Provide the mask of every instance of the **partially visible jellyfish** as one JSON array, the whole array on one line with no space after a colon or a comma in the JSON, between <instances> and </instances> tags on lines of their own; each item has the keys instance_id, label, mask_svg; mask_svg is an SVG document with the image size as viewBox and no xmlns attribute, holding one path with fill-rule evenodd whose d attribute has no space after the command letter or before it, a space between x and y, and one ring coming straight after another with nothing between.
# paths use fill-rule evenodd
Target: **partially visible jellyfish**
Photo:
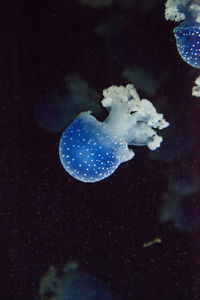
<instances>
[{"instance_id":1,"label":"partially visible jellyfish","mask_svg":"<svg viewBox=\"0 0 200 300\"><path fill-rule=\"evenodd\" d=\"M198 76L195 81L195 85L192 89L192 95L196 97L200 97L200 76Z\"/></svg>"},{"instance_id":2,"label":"partially visible jellyfish","mask_svg":"<svg viewBox=\"0 0 200 300\"><path fill-rule=\"evenodd\" d=\"M154 66L154 68L149 67L145 65L134 65L134 67L129 67L124 70L122 74L122 77L127 79L130 82L134 82L134 84L137 90L140 90L151 97L156 95L156 94L159 89L164 83L167 80L169 73L166 69L167 68L159 68L159 69Z\"/></svg>"},{"instance_id":3,"label":"partially visible jellyfish","mask_svg":"<svg viewBox=\"0 0 200 300\"><path fill-rule=\"evenodd\" d=\"M200 179L198 174L196 170L194 169L192 164L186 164L182 163L182 164L176 167L176 170L173 169L171 174L169 178L168 190L162 197L162 203L159 212L159 219L160 223L172 222L173 226L180 231L187 231L196 230L200 228L200 204L199 199L200 183Z\"/></svg>"},{"instance_id":4,"label":"partially visible jellyfish","mask_svg":"<svg viewBox=\"0 0 200 300\"><path fill-rule=\"evenodd\" d=\"M85 272L79 271L77 262L71 262L65 265L63 272L62 270L63 275L58 277L57 270L53 267L51 267L46 275L42 279L40 283L40 290L39 292L40 296L40 300L45 300L43 299L50 300L113 300L112 296L109 290L105 284L104 284L94 276Z\"/></svg>"},{"instance_id":5,"label":"partially visible jellyfish","mask_svg":"<svg viewBox=\"0 0 200 300\"><path fill-rule=\"evenodd\" d=\"M128 9L135 8L142 12L146 14L150 14L156 7L159 4L160 0L146 1L148 0L116 0L116 3Z\"/></svg>"},{"instance_id":6,"label":"partially visible jellyfish","mask_svg":"<svg viewBox=\"0 0 200 300\"><path fill-rule=\"evenodd\" d=\"M200 4L198 0L168 0L165 5L166 6L165 13L165 18L168 20L172 20L178 22L184 21L174 29L174 34L176 39L176 43L178 51L183 60L192 66L196 68L200 68Z\"/></svg>"},{"instance_id":7,"label":"partially visible jellyfish","mask_svg":"<svg viewBox=\"0 0 200 300\"><path fill-rule=\"evenodd\" d=\"M131 8L135 7L144 12L147 13L151 12L159 2L160 0L149 1L143 0L76 0L81 3L97 9L108 7L112 5L113 4L122 6L126 8Z\"/></svg>"},{"instance_id":8,"label":"partially visible jellyfish","mask_svg":"<svg viewBox=\"0 0 200 300\"><path fill-rule=\"evenodd\" d=\"M160 209L159 218L159 222L162 223L172 223L174 227L178 230L182 232L188 232L192 231L199 230L200 226L200 206L197 195L192 195L185 197L181 198L180 195L179 195L175 193L171 192L163 195L163 201L162 205Z\"/></svg>"},{"instance_id":9,"label":"partially visible jellyfish","mask_svg":"<svg viewBox=\"0 0 200 300\"><path fill-rule=\"evenodd\" d=\"M115 0L76 0L81 3L89 6L95 8L103 8L111 5L114 1Z\"/></svg>"},{"instance_id":10,"label":"partially visible jellyfish","mask_svg":"<svg viewBox=\"0 0 200 300\"><path fill-rule=\"evenodd\" d=\"M170 124L163 119L163 115L158 113L151 102L145 99L140 100L139 96L133 85L129 84L125 87L112 86L102 92L104 96L102 104L110 113L103 123L99 121L91 114L91 111L83 112L72 122L70 126L66 128L61 137L59 147L59 153L61 162L66 171L72 176L78 180L84 182L96 182L104 179L112 174L118 167L123 162L130 160L134 157L134 152L127 146L146 146L151 150L157 149L160 145L162 141L162 137L158 136L155 130L157 128L161 130Z\"/></svg>"},{"instance_id":11,"label":"partially visible jellyfish","mask_svg":"<svg viewBox=\"0 0 200 300\"><path fill-rule=\"evenodd\" d=\"M179 194L180 196L181 197L185 197L196 194L200 191L200 180L199 175L196 169L194 169L193 165L194 164L181 162L181 164L176 167L176 170L173 169L169 177L168 182L168 188L170 192Z\"/></svg>"},{"instance_id":12,"label":"partially visible jellyfish","mask_svg":"<svg viewBox=\"0 0 200 300\"><path fill-rule=\"evenodd\" d=\"M51 92L43 96L41 96L35 107L35 111L34 114L37 125L41 128L49 132L58 132L64 129L66 125L66 119L70 124L77 114L86 109L90 109L98 113L101 108L98 104L96 100L98 98L98 94L96 90L90 87L79 75L75 74L69 74L64 78L65 84L63 92L55 91L56 92Z\"/></svg>"}]
</instances>

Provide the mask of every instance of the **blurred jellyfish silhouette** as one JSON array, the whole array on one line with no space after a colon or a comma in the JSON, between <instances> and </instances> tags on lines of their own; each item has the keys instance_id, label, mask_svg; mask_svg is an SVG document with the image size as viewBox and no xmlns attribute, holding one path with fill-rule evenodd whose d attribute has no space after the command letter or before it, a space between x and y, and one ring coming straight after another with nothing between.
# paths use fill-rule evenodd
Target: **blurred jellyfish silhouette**
<instances>
[{"instance_id":1,"label":"blurred jellyfish silhouette","mask_svg":"<svg viewBox=\"0 0 200 300\"><path fill-rule=\"evenodd\" d=\"M196 68L200 68L200 4L198 0L168 0L165 5L166 6L165 13L165 17L167 20L171 20L182 23L174 29L174 34L176 39L176 43L178 51L183 60L192 66Z\"/></svg>"},{"instance_id":2,"label":"blurred jellyfish silhouette","mask_svg":"<svg viewBox=\"0 0 200 300\"><path fill-rule=\"evenodd\" d=\"M146 14L150 13L161 1L162 0L145 1L147 0L116 0L116 4L117 3L122 6L126 8L135 8L142 12Z\"/></svg>"},{"instance_id":3,"label":"blurred jellyfish silhouette","mask_svg":"<svg viewBox=\"0 0 200 300\"><path fill-rule=\"evenodd\" d=\"M166 56L162 55L166 51L160 51L159 60L158 56L154 60L155 52L155 47L149 47L149 40L143 37L145 33L145 29L149 28L145 20L145 17L154 10L161 0L148 1L144 0L114 0L115 9L108 11L110 12L104 15L107 16L98 23L95 29L95 33L103 39L106 50L106 72L113 73L113 62L118 62L114 67L119 66L121 71L121 67L124 69L130 66L134 66L133 72L140 67L145 69L144 74L146 70L146 65L148 65L148 69L153 70L159 68L161 71L161 78L165 72L169 67L166 62ZM151 34L152 40L158 36L154 36L156 29L156 25L153 23L151 27ZM143 62L143 66L138 66L138 61ZM134 41L129 37L134 35ZM136 18L139 12L140 18ZM152 55L152 59L148 59ZM158 81L160 82L160 76Z\"/></svg>"},{"instance_id":4,"label":"blurred jellyfish silhouette","mask_svg":"<svg viewBox=\"0 0 200 300\"><path fill-rule=\"evenodd\" d=\"M146 13L151 12L155 7L161 0L148 1L144 0L75 0L81 3L97 9L107 7L112 5L113 4L121 6L128 8L137 8L140 10L145 12Z\"/></svg>"},{"instance_id":5,"label":"blurred jellyfish silhouette","mask_svg":"<svg viewBox=\"0 0 200 300\"><path fill-rule=\"evenodd\" d=\"M155 96L160 87L162 86L167 79L169 75L169 72L164 68L159 68L159 69L154 66L154 68L146 66L147 65L134 65L134 67L129 67L124 70L122 74L122 77L127 79L130 82L134 82L134 84L137 90L139 90L143 92L147 95L152 97Z\"/></svg>"},{"instance_id":6,"label":"blurred jellyfish silhouette","mask_svg":"<svg viewBox=\"0 0 200 300\"><path fill-rule=\"evenodd\" d=\"M83 4L90 6L94 8L103 8L111 5L114 1L115 0L75 0Z\"/></svg>"},{"instance_id":7,"label":"blurred jellyfish silhouette","mask_svg":"<svg viewBox=\"0 0 200 300\"><path fill-rule=\"evenodd\" d=\"M130 145L139 146L146 146L151 150L157 149L160 145L162 141L162 137L158 136L154 129L162 129L170 125L164 119L162 114L158 114L151 102L145 99L140 100L139 96L133 85L129 84L125 87L112 86L102 92L104 96L101 104L108 109L109 114L103 123L99 121L89 111L81 113L62 134L59 146L59 153L61 162L66 171L72 176L80 181L87 182L97 182L109 176L117 169L120 164L133 158L135 153L127 147Z\"/></svg>"},{"instance_id":8,"label":"blurred jellyfish silhouette","mask_svg":"<svg viewBox=\"0 0 200 300\"><path fill-rule=\"evenodd\" d=\"M174 170L169 178L168 188L168 192L164 194L162 200L162 204L159 213L159 219L160 223L171 222L175 228L181 231L188 232L186 231L196 230L200 228L200 203L199 199L200 183L200 179L197 173L193 168L192 163L191 165L181 164Z\"/></svg>"},{"instance_id":9,"label":"blurred jellyfish silhouette","mask_svg":"<svg viewBox=\"0 0 200 300\"><path fill-rule=\"evenodd\" d=\"M65 77L65 84L66 88L64 93L54 92L48 94L40 98L35 108L35 119L39 127L49 132L58 132L64 129L66 125L66 120L69 124L77 115L77 114L84 110L89 109L93 110L96 113L100 112L101 108L98 104L96 100L98 97L98 93L93 89L89 87L87 83L76 74L70 74Z\"/></svg>"},{"instance_id":10,"label":"blurred jellyfish silhouette","mask_svg":"<svg viewBox=\"0 0 200 300\"><path fill-rule=\"evenodd\" d=\"M94 276L85 272L79 271L77 262L71 262L67 263L62 272L64 276L58 277L57 270L53 267L51 267L46 275L41 279L39 292L40 296L40 300L45 300L43 299L50 300L113 300L110 292L106 285L104 284Z\"/></svg>"},{"instance_id":11,"label":"blurred jellyfish silhouette","mask_svg":"<svg viewBox=\"0 0 200 300\"><path fill-rule=\"evenodd\" d=\"M174 227L180 231L185 232L197 230L200 228L200 217L199 219L200 211L200 204L198 203L198 199L194 196L196 195L186 197L186 198L181 199L177 194L173 193L166 193L163 197L163 202L160 213L159 219L160 223L171 222L174 226Z\"/></svg>"}]
</instances>

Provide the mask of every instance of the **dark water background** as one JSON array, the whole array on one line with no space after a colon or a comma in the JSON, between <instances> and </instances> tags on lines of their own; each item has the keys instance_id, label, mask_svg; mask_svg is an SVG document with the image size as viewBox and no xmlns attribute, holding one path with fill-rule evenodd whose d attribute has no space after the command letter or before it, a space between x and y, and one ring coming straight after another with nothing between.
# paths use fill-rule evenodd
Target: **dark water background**
<instances>
[{"instance_id":1,"label":"dark water background","mask_svg":"<svg viewBox=\"0 0 200 300\"><path fill-rule=\"evenodd\" d=\"M0 258L1 299L38 299L39 281L51 265L60 268L69 260L76 260L84 270L96 276L110 288L114 299L200 299L200 251L199 228L200 194L198 188L190 194L185 208L181 199L176 206L172 221L161 222L163 195L170 192L169 182L174 174L181 191L186 186L195 172L194 178L200 178L199 131L200 101L191 96L191 89L199 71L183 62L177 52L173 33L174 23L164 20L164 1L157 1L153 9L145 11L138 5L121 5L120 1L112 6L96 9L75 1L0 1L0 93L3 125L2 130L2 195L0 216L2 223L0 230L1 247ZM49 130L40 126L42 121L47 119L55 123L59 118L54 111L42 114L39 118L41 122L37 123L37 112L43 100L53 93L62 99L68 92L63 79L70 74L77 74L100 95L96 102L100 103L102 90L112 85L124 85L131 82L121 74L129 67L147 69L158 77L166 78L152 96L142 88L138 90L141 96L147 97L172 125L162 133L164 137L163 146L152 155L146 147L134 148L136 155L134 159L121 165L113 175L99 183L85 184L77 181L67 174L59 161L58 146L62 130ZM163 242L144 249L143 244L155 238L161 238ZM66 117L66 127L69 123L71 102L69 96ZM100 24L104 24L104 34L98 34L97 29ZM106 115L106 111L100 110L98 117L103 121ZM179 178L188 177L182 182Z\"/></svg>"}]
</instances>

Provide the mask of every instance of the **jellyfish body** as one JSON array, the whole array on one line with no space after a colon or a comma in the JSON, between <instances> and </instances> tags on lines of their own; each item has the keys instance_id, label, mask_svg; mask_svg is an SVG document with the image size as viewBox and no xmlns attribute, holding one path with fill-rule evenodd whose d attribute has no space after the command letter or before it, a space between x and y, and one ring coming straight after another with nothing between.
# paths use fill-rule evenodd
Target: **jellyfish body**
<instances>
[{"instance_id":1,"label":"jellyfish body","mask_svg":"<svg viewBox=\"0 0 200 300\"><path fill-rule=\"evenodd\" d=\"M176 43L178 51L183 60L189 64L190 65L196 68L200 68L200 24L195 23L192 25L186 25L188 24L184 22L177 26L174 30L174 34L176 39Z\"/></svg>"},{"instance_id":2,"label":"jellyfish body","mask_svg":"<svg viewBox=\"0 0 200 300\"><path fill-rule=\"evenodd\" d=\"M101 180L109 176L114 172L121 162L131 159L134 154L127 148L127 144L123 141L113 136L111 132L104 123L99 122L90 112L86 112L80 114L63 133L60 142L60 158L63 165L67 172L78 180L85 182L93 182Z\"/></svg>"},{"instance_id":3,"label":"jellyfish body","mask_svg":"<svg viewBox=\"0 0 200 300\"><path fill-rule=\"evenodd\" d=\"M80 270L76 261L71 261L66 264L63 269L58 271L55 267L51 266L45 276L41 278L40 285L39 293L41 297L38 299L45 300L43 299L60 300L112 300L113 298L111 293L107 284L103 282L94 275L84 271Z\"/></svg>"},{"instance_id":4,"label":"jellyfish body","mask_svg":"<svg viewBox=\"0 0 200 300\"><path fill-rule=\"evenodd\" d=\"M89 274L81 272L75 271L65 277L61 283L56 300L111 300L113 299L110 292L107 287L106 285L105 285L95 277Z\"/></svg>"},{"instance_id":5,"label":"jellyfish body","mask_svg":"<svg viewBox=\"0 0 200 300\"><path fill-rule=\"evenodd\" d=\"M183 60L190 65L196 68L200 68L200 5L197 0L168 0L165 5L166 9L165 10L165 18L168 20L172 20L178 22L183 22L174 29L174 34L178 51Z\"/></svg>"},{"instance_id":6,"label":"jellyfish body","mask_svg":"<svg viewBox=\"0 0 200 300\"><path fill-rule=\"evenodd\" d=\"M119 87L113 86L103 91L104 98L101 104L108 109L109 114L104 122L98 121L89 111L80 114L63 133L60 140L59 149L59 153L61 162L66 171L72 176L82 182L97 182L111 175L118 167L121 163L129 160L134 157L134 152L127 145L147 146L153 151L161 145L162 138L158 136L156 132L153 128L163 129L169 125L163 118L163 114L158 114L150 101L144 99L140 99L133 85L128 85L125 87L121 86Z\"/></svg>"}]
</instances>

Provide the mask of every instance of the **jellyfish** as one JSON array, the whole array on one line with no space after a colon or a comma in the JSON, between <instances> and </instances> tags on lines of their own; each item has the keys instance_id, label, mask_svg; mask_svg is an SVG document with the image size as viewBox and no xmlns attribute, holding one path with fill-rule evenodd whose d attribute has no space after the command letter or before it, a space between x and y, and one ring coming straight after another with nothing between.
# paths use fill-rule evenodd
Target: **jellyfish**
<instances>
[{"instance_id":1,"label":"jellyfish","mask_svg":"<svg viewBox=\"0 0 200 300\"><path fill-rule=\"evenodd\" d=\"M193 86L192 91L192 95L196 97L200 97L200 76L198 76L195 81L195 86Z\"/></svg>"},{"instance_id":2,"label":"jellyfish","mask_svg":"<svg viewBox=\"0 0 200 300\"><path fill-rule=\"evenodd\" d=\"M94 89L90 87L86 81L77 74L73 73L70 73L65 76L64 82L64 91L62 92L58 90L53 92L49 92L48 94L41 96L39 100L35 106L34 116L37 124L40 128L45 130L49 132L58 132L63 130L66 126L66 119L69 125L75 117L76 117L78 113L86 109L90 109L94 111L98 114L101 108L96 102L96 98L98 97L98 93Z\"/></svg>"},{"instance_id":3,"label":"jellyfish","mask_svg":"<svg viewBox=\"0 0 200 300\"><path fill-rule=\"evenodd\" d=\"M159 65L159 67L155 66L155 62L153 67L152 65L148 66L146 62L142 62L144 64L131 66L125 69L122 74L122 77L127 79L130 82L134 82L136 88L142 91L146 94L150 96L155 96L159 89L164 83L167 79L169 75L167 68L163 68L163 65Z\"/></svg>"},{"instance_id":4,"label":"jellyfish","mask_svg":"<svg viewBox=\"0 0 200 300\"><path fill-rule=\"evenodd\" d=\"M173 224L175 228L183 232L187 232L195 230L199 230L200 226L200 203L199 199L200 185L200 178L198 172L194 167L192 162L186 162L182 160L179 165L176 165L176 169L172 168L168 180L168 188L167 192L162 195L162 202L159 211L159 222L164 223L169 222Z\"/></svg>"},{"instance_id":5,"label":"jellyfish","mask_svg":"<svg viewBox=\"0 0 200 300\"><path fill-rule=\"evenodd\" d=\"M195 0L191 1L192 0L168 0L165 5L166 6L165 13L165 18L168 20L172 20L178 22L182 21L179 26L174 29L174 34L178 51L183 60L190 65L196 68L200 68L200 6L199 1Z\"/></svg>"},{"instance_id":6,"label":"jellyfish","mask_svg":"<svg viewBox=\"0 0 200 300\"><path fill-rule=\"evenodd\" d=\"M161 146L162 138L156 134L155 128L162 129L170 125L165 120L162 114L157 113L152 103L145 99L140 100L139 96L133 85L129 84L125 87L112 86L102 92L104 96L101 104L108 109L109 113L108 117L102 122L98 121L89 110L80 114L64 131L60 139L59 148L59 154L61 162L65 170L73 177L80 181L93 183L104 179L109 176L117 169L120 164L133 158L134 154L133 150L128 147L129 145L142 146L146 145L151 151L156 149Z\"/></svg>"},{"instance_id":7,"label":"jellyfish","mask_svg":"<svg viewBox=\"0 0 200 300\"><path fill-rule=\"evenodd\" d=\"M47 274L41 279L39 292L40 298L38 299L43 300L45 299L54 300L112 300L113 298L110 291L108 286L95 276L87 272L80 270L77 262L68 262L63 269L58 271L54 266L50 267Z\"/></svg>"},{"instance_id":8,"label":"jellyfish","mask_svg":"<svg viewBox=\"0 0 200 300\"><path fill-rule=\"evenodd\" d=\"M85 5L87 5L94 8L103 8L109 6L111 6L113 2L113 0L76 0L79 2Z\"/></svg>"}]
</instances>

